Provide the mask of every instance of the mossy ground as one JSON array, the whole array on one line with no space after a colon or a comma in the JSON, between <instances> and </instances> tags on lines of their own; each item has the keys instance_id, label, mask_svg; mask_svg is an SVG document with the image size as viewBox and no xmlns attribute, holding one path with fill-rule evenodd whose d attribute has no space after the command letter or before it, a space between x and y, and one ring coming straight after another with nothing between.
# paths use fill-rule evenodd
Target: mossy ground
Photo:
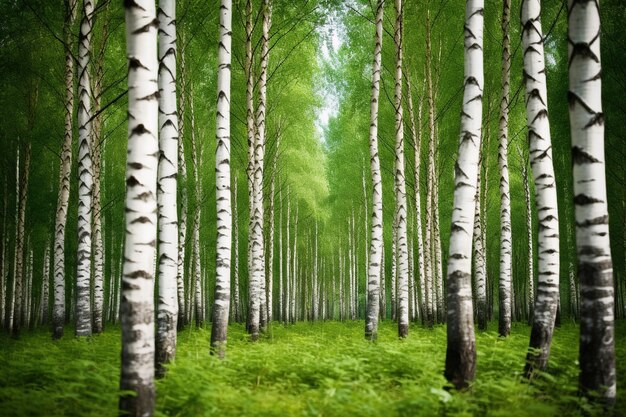
<instances>
[{"instance_id":1,"label":"mossy ground","mask_svg":"<svg viewBox=\"0 0 626 417\"><path fill-rule=\"evenodd\" d=\"M521 375L530 329L522 324L514 324L510 338L498 338L494 322L488 331L477 334L477 378L471 389L462 393L446 390L446 382L442 375L445 353L445 327L439 326L431 330L412 325L408 340L397 340L394 323L382 323L378 342L374 344L362 340L363 322L302 323L292 326L273 325L265 338L258 343L250 343L241 325L230 326L227 360L221 361L208 354L209 330L186 329L179 334L178 359L170 367L167 377L157 382L157 416L533 416L609 415L605 411L594 409L577 397L577 364L578 326L568 322L555 331L549 372L529 383L523 382ZM113 416L117 414L120 350L119 328L109 327L104 334L85 340L78 340L70 336L54 343L45 328L24 334L20 340L14 340L5 335L0 336L0 416ZM626 321L617 324L618 402L615 415L626 415Z\"/></svg>"}]
</instances>

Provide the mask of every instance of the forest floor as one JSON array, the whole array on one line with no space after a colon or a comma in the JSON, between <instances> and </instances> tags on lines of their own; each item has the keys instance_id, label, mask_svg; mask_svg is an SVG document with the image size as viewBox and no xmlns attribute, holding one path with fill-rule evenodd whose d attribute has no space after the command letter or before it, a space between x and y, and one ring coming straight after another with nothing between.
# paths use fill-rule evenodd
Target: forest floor
<instances>
[{"instance_id":1,"label":"forest floor","mask_svg":"<svg viewBox=\"0 0 626 417\"><path fill-rule=\"evenodd\" d=\"M291 326L274 324L260 343L249 342L242 325L230 326L227 360L221 361L208 354L209 331L185 329L179 334L178 355L167 376L157 383L157 416L387 416L551 416L608 415L577 398L577 362L578 328L574 323L565 323L555 331L549 371L530 383L523 382L521 376L530 328L522 323L514 324L511 336L505 339L498 338L496 324L492 322L488 331L477 333L477 377L470 390L461 393L445 390L446 382L442 374L445 355L445 326L437 326L430 331L417 325L411 327L408 340L397 340L394 323L382 323L378 342L374 344L363 341L363 321L351 322L301 323ZM115 416L117 412L120 354L119 327L109 327L105 333L86 340L78 340L70 336L53 343L47 329L38 329L15 341L4 334L0 336L0 416ZM614 414L626 416L626 321L617 322L618 403Z\"/></svg>"}]
</instances>

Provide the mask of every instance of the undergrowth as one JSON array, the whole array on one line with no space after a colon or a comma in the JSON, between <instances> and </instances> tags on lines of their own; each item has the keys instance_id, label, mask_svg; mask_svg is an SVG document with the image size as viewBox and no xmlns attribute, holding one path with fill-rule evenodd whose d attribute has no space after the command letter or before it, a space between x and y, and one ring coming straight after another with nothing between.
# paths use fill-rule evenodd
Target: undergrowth
<instances>
[{"instance_id":1,"label":"undergrowth","mask_svg":"<svg viewBox=\"0 0 626 417\"><path fill-rule=\"evenodd\" d=\"M578 329L575 324L565 324L555 331L549 370L528 383L521 376L530 328L522 324L514 324L511 336L505 339L498 338L494 322L488 331L477 333L477 374L475 382L468 391L459 393L449 389L442 374L445 355L445 327L438 326L431 330L412 325L408 340L397 340L394 323L382 323L378 342L372 344L363 340L363 322L301 323L293 326L273 325L260 343L249 342L242 325L230 326L227 358L222 362L208 353L210 331L206 329L187 329L179 333L178 358L169 368L167 376L157 383L157 416L513 416L558 416L609 415L579 399L577 395L578 369L577 361ZM108 328L105 333L86 340L78 340L70 336L53 342L45 328L24 334L20 340L14 340L5 335L0 336L0 416L115 416L117 412L120 354L119 328ZM626 322L617 322L618 403L614 411L615 415L626 415L626 399L623 391L626 369Z\"/></svg>"}]
</instances>

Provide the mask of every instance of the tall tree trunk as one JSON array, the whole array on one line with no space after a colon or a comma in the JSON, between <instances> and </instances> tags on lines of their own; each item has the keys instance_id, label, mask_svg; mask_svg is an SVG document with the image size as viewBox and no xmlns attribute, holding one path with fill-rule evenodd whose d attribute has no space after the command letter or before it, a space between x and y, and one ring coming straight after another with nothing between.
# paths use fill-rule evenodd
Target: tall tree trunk
<instances>
[{"instance_id":1,"label":"tall tree trunk","mask_svg":"<svg viewBox=\"0 0 626 417\"><path fill-rule=\"evenodd\" d=\"M93 333L101 333L103 329L104 284L104 257L102 217L101 190L101 141L102 119L100 114L94 118L92 125L92 131L91 140L93 179L92 198L92 242L93 282L92 286L93 290ZM103 71L102 61L99 58L96 63L96 79L94 83L93 95L94 103L94 110L96 114L100 111L100 97L102 90L101 86Z\"/></svg>"},{"instance_id":2,"label":"tall tree trunk","mask_svg":"<svg viewBox=\"0 0 626 417\"><path fill-rule=\"evenodd\" d=\"M200 230L203 196L199 172L202 150L198 150L198 144L196 140L194 97L194 92L193 85L190 80L189 85L189 108L191 119L191 157L195 199L193 226L192 236L193 242L192 255L193 275L189 278L192 279L190 286L194 287L194 309L196 324L200 328L203 324L205 319L202 307L202 273L200 255ZM190 314L192 309L190 308Z\"/></svg>"},{"instance_id":3,"label":"tall tree trunk","mask_svg":"<svg viewBox=\"0 0 626 417\"><path fill-rule=\"evenodd\" d=\"M240 303L239 278L239 238L237 198L238 198L237 187L237 177L234 178L233 185L232 205L233 221L233 240L232 257L234 258L232 267L233 269L233 288L232 293L233 305L231 309L231 315L235 322L239 323L242 317Z\"/></svg>"},{"instance_id":4,"label":"tall tree trunk","mask_svg":"<svg viewBox=\"0 0 626 417\"><path fill-rule=\"evenodd\" d=\"M23 174L20 180L21 185L19 192L18 216L16 220L16 242L15 271L14 278L15 284L14 288L15 298L14 309L13 326L12 330L15 337L19 336L22 324L27 325L27 323L22 323L27 300L23 298L24 284L24 253L25 225L26 207L28 195L29 180L31 157L31 143L29 140L26 145L26 149L24 157ZM19 154L17 166L19 170ZM16 178L20 178L19 174Z\"/></svg>"},{"instance_id":5,"label":"tall tree trunk","mask_svg":"<svg viewBox=\"0 0 626 417\"><path fill-rule=\"evenodd\" d=\"M273 304L273 297L274 253L275 229L275 188L277 164L279 152L280 140L280 134L278 134L276 139L275 152L272 167L272 173L270 182L269 201L269 211L268 215L269 219L268 257L267 266L267 302L268 306L267 310L268 316L268 322L272 322L274 313Z\"/></svg>"},{"instance_id":6,"label":"tall tree trunk","mask_svg":"<svg viewBox=\"0 0 626 417\"><path fill-rule=\"evenodd\" d=\"M417 273L421 286L423 297L424 293L424 276L425 272L424 257L424 250L421 203L421 186L420 182L421 164L421 141L422 137L421 122L421 116L424 99L420 98L417 111L417 125L414 113L413 92L410 77L407 73L406 79L407 93L407 99L412 137L414 150L414 195L415 217L415 228L414 232L417 243ZM415 287L416 299L416 306L419 292ZM417 312L420 316L424 316L425 312L421 310Z\"/></svg>"},{"instance_id":7,"label":"tall tree trunk","mask_svg":"<svg viewBox=\"0 0 626 417\"><path fill-rule=\"evenodd\" d=\"M475 377L476 354L471 289L472 230L474 225L475 196L477 183L482 124L482 98L484 82L483 59L484 0L468 0L466 4L465 23L464 57L465 65L463 106L461 116L461 128L458 157L455 167L455 185L447 275L447 348L445 370L444 376L459 389L466 387Z\"/></svg>"},{"instance_id":8,"label":"tall tree trunk","mask_svg":"<svg viewBox=\"0 0 626 417\"><path fill-rule=\"evenodd\" d=\"M255 263L254 246L257 241L255 237L255 181L256 159L254 96L253 53L252 39L253 35L252 12L251 0L247 0L245 9L246 53L245 69L246 73L246 98L247 110L246 117L248 152L248 161L247 170L249 211L247 261L248 271L248 306L247 327L253 341L258 339L260 321L259 288L258 274L255 274Z\"/></svg>"},{"instance_id":9,"label":"tall tree trunk","mask_svg":"<svg viewBox=\"0 0 626 417\"><path fill-rule=\"evenodd\" d=\"M396 52L395 91L394 95L396 140L395 145L395 183L396 205L397 231L398 269L397 285L398 289L398 337L407 337L409 321L408 300L408 260L407 227L406 187L405 178L404 132L402 102L402 71L403 49L403 7L402 0L395 0L396 18L394 36Z\"/></svg>"},{"instance_id":10,"label":"tall tree trunk","mask_svg":"<svg viewBox=\"0 0 626 417\"><path fill-rule=\"evenodd\" d=\"M284 304L285 294L284 277L284 273L283 246L283 207L282 192L282 188L279 188L279 201L280 205L279 222L279 240L278 244L279 250L279 280L278 301L278 305L279 321L284 322Z\"/></svg>"},{"instance_id":11,"label":"tall tree trunk","mask_svg":"<svg viewBox=\"0 0 626 417\"><path fill-rule=\"evenodd\" d=\"M573 163L578 269L581 290L580 375L580 385L585 394L597 393L605 404L613 404L616 399L616 387L613 270L610 247L605 169L604 140L604 121L601 100L600 23L599 1L584 2L568 0L568 14L569 102Z\"/></svg>"},{"instance_id":12,"label":"tall tree trunk","mask_svg":"<svg viewBox=\"0 0 626 417\"><path fill-rule=\"evenodd\" d=\"M443 323L445 320L445 310L443 280L442 252L441 243L441 238L439 216L439 170L435 164L435 169L433 193L433 241L434 245L433 252L433 271L435 276L434 280L436 284L437 302L436 306L438 322Z\"/></svg>"},{"instance_id":13,"label":"tall tree trunk","mask_svg":"<svg viewBox=\"0 0 626 417\"><path fill-rule=\"evenodd\" d=\"M11 297L9 307L7 323L8 323L7 328L10 332L13 332L15 324L16 309L15 308L17 298L16 289L17 289L18 263L18 244L21 244L23 249L23 243L19 243L18 238L19 233L20 205L20 154L19 143L16 150L16 167L15 178L16 190L15 217L14 221L15 227L15 236L14 255L12 279Z\"/></svg>"},{"instance_id":14,"label":"tall tree trunk","mask_svg":"<svg viewBox=\"0 0 626 417\"><path fill-rule=\"evenodd\" d=\"M294 323L297 321L297 312L296 308L297 296L297 286L298 278L297 273L298 269L298 252L297 248L298 234L298 215L299 207L296 203L296 206L294 220L294 232L293 234L294 238L292 254L293 259L292 263L293 268L291 276L292 280L291 287L292 291L291 298L291 322Z\"/></svg>"},{"instance_id":15,"label":"tall tree trunk","mask_svg":"<svg viewBox=\"0 0 626 417\"><path fill-rule=\"evenodd\" d=\"M369 132L370 166L372 182L372 204L371 227L371 238L369 252L367 305L365 329L365 338L369 340L376 340L378 333L378 322L380 311L381 266L383 261L383 217L382 194L382 183L378 143L378 119L380 88L383 32L384 0L378 0L376 12L376 26L374 38L374 53L372 69L372 84L370 104L370 128Z\"/></svg>"},{"instance_id":16,"label":"tall tree trunk","mask_svg":"<svg viewBox=\"0 0 626 417\"><path fill-rule=\"evenodd\" d=\"M482 164L479 161L475 199L476 203L474 214L473 244L474 248L473 253L474 272L475 276L478 328L485 331L487 327L486 305L486 288L487 284L486 277L486 269L484 251L485 242L483 239L481 219L481 180L480 169ZM480 158L481 162L485 156L484 149L482 149Z\"/></svg>"},{"instance_id":17,"label":"tall tree trunk","mask_svg":"<svg viewBox=\"0 0 626 417\"><path fill-rule=\"evenodd\" d=\"M500 259L499 282L499 307L500 311L499 324L499 335L506 336L510 333L511 315L512 259L511 212L508 165L508 128L510 67L511 65L509 28L511 0L503 0L503 10L501 26L503 35L502 64L502 75L501 80L502 92L500 105L499 136L498 158L500 173ZM479 310L481 309L479 302Z\"/></svg>"},{"instance_id":18,"label":"tall tree trunk","mask_svg":"<svg viewBox=\"0 0 626 417\"><path fill-rule=\"evenodd\" d=\"M77 0L66 0L66 13L64 26L65 78L65 99L64 103L65 109L64 137L61 149L60 160L59 186L55 220L54 253L54 301L52 319L52 330L54 340L63 337L63 328L65 321L65 233L70 191L70 177L72 153L73 129L74 89L74 65L72 31L76 14Z\"/></svg>"},{"instance_id":19,"label":"tall tree trunk","mask_svg":"<svg viewBox=\"0 0 626 417\"><path fill-rule=\"evenodd\" d=\"M180 193L180 215L178 231L178 253L177 276L177 288L178 316L177 323L179 330L186 323L187 311L190 306L186 303L185 292L185 253L187 234L187 220L188 214L187 167L184 146L186 103L186 86L185 55L184 50L180 49L180 75L179 79L180 85L179 103L178 132L178 171L177 175ZM182 36L180 45L184 45Z\"/></svg>"},{"instance_id":20,"label":"tall tree trunk","mask_svg":"<svg viewBox=\"0 0 626 417\"><path fill-rule=\"evenodd\" d=\"M532 323L533 317L533 311L535 295L534 284L534 256L532 227L532 214L531 195L529 182L528 163L528 159L524 156L520 147L518 146L518 151L522 165L522 176L525 196L526 216L527 242L528 264L527 287L527 308L529 320L529 323Z\"/></svg>"},{"instance_id":21,"label":"tall tree trunk","mask_svg":"<svg viewBox=\"0 0 626 417\"><path fill-rule=\"evenodd\" d=\"M90 69L91 39L93 27L94 0L83 0L83 13L80 29L78 53L78 74L79 78L78 91L79 100L78 109L79 145L78 154L78 242L76 300L76 336L91 336L92 330L91 297L90 298L92 259L92 206L93 174L91 141L92 125L92 94L90 82Z\"/></svg>"},{"instance_id":22,"label":"tall tree trunk","mask_svg":"<svg viewBox=\"0 0 626 417\"><path fill-rule=\"evenodd\" d=\"M523 0L521 11L522 40L524 63L524 77L526 89L526 109L531 163L535 185L535 194L538 217L538 274L537 295L535 303L529 351L525 373L529 377L535 369L544 370L547 366L555 320L559 289L559 233L556 186L553 165L547 105L547 90L544 59L544 50L540 16L541 9L540 0Z\"/></svg>"},{"instance_id":23,"label":"tall tree trunk","mask_svg":"<svg viewBox=\"0 0 626 417\"><path fill-rule=\"evenodd\" d=\"M392 230L391 263L391 277L390 281L391 303L391 318L394 322L397 318L397 258L397 217L394 215Z\"/></svg>"},{"instance_id":24,"label":"tall tree trunk","mask_svg":"<svg viewBox=\"0 0 626 417\"><path fill-rule=\"evenodd\" d=\"M177 110L176 81L177 70L176 61L176 0L159 0L157 15L159 20L158 41L159 75L159 159L157 183L158 217L159 238L158 243L158 292L156 346L156 373L161 376L166 373L163 365L175 359L178 312L177 291L178 248L177 178L178 170L178 143L179 139Z\"/></svg>"},{"instance_id":25,"label":"tall tree trunk","mask_svg":"<svg viewBox=\"0 0 626 417\"><path fill-rule=\"evenodd\" d=\"M121 390L134 392L120 396L120 412L134 416L148 416L153 414L155 405L154 367L155 360L154 297L154 282L157 229L157 177L159 148L158 137L158 90L157 25L155 3L150 0L136 0L125 3L128 74L128 143L126 174L126 196L125 247L123 269L121 307L122 352L121 365Z\"/></svg>"},{"instance_id":26,"label":"tall tree trunk","mask_svg":"<svg viewBox=\"0 0 626 417\"><path fill-rule=\"evenodd\" d=\"M102 130L104 122L101 112L101 103L103 91L104 73L104 57L109 36L109 20L108 11L110 3L105 3L104 8L100 13L100 18L104 20L101 32L101 42L94 60L94 74L92 91L93 95L93 118L91 136L92 163L93 175L92 204L92 231L93 281L92 285L93 291L93 333L101 333L103 329L104 317L104 295L105 253L103 231L103 220L101 198L102 193L101 180L104 176L102 161L102 147L104 143L102 139Z\"/></svg>"},{"instance_id":27,"label":"tall tree trunk","mask_svg":"<svg viewBox=\"0 0 626 417\"><path fill-rule=\"evenodd\" d=\"M253 238L253 266L254 282L258 282L258 287L255 292L259 300L259 307L260 311L259 320L260 331L265 333L267 326L267 319L266 274L266 264L264 242L264 217L263 194L264 165L266 136L267 82L267 72L269 53L269 32L271 24L271 0L262 0L262 7L263 18L262 27L258 104L256 116L256 125L254 153L255 160L254 177L254 222L252 240Z\"/></svg>"},{"instance_id":28,"label":"tall tree trunk","mask_svg":"<svg viewBox=\"0 0 626 417\"><path fill-rule=\"evenodd\" d=\"M211 346L216 352L220 358L224 357L227 338L227 332L230 303L230 290L232 243L231 175L230 166L230 98L231 76L232 10L232 0L221 0L220 15L220 30L218 52L218 72L217 85L218 95L217 104L216 139L217 143L216 156L216 189L217 211L217 248L215 297L213 311L211 341Z\"/></svg>"},{"instance_id":29,"label":"tall tree trunk","mask_svg":"<svg viewBox=\"0 0 626 417\"><path fill-rule=\"evenodd\" d=\"M291 295L290 291L291 285L290 279L291 273L291 258L290 235L290 221L291 223L290 204L291 196L289 190L287 192L286 232L286 242L285 285L285 297L284 312L283 316L285 324L289 323L291 318L290 311L290 303Z\"/></svg>"},{"instance_id":30,"label":"tall tree trunk","mask_svg":"<svg viewBox=\"0 0 626 417\"><path fill-rule=\"evenodd\" d=\"M42 285L40 307L40 322L45 325L48 321L49 309L49 299L50 265L50 248L47 244L44 253L44 261L42 279Z\"/></svg>"},{"instance_id":31,"label":"tall tree trunk","mask_svg":"<svg viewBox=\"0 0 626 417\"><path fill-rule=\"evenodd\" d=\"M429 11L427 11L426 24L426 56L425 71L428 102L428 121L429 131L427 176L426 203L425 236L425 266L424 270L425 288L425 300L426 322L427 326L432 327L436 317L435 294L434 286L435 266L433 256L434 243L432 238L433 234L433 202L435 167L435 108L432 75L432 53L430 31L430 22Z\"/></svg>"},{"instance_id":32,"label":"tall tree trunk","mask_svg":"<svg viewBox=\"0 0 626 417\"><path fill-rule=\"evenodd\" d=\"M2 246L2 250L1 254L2 258L2 262L0 270L0 329L6 326L6 310L7 288L7 270L8 262L7 257L8 235L7 225L8 207L8 197L7 178L6 175L4 179L3 208L3 217L2 234L0 237L0 243Z\"/></svg>"}]
</instances>

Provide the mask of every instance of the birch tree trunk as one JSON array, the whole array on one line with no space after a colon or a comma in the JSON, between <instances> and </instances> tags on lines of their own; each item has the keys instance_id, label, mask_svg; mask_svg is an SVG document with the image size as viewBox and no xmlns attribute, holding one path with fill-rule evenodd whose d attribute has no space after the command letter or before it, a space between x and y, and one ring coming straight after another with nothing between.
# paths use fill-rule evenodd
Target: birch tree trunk
<instances>
[{"instance_id":1,"label":"birch tree trunk","mask_svg":"<svg viewBox=\"0 0 626 417\"><path fill-rule=\"evenodd\" d=\"M584 394L598 394L602 402L612 406L616 399L616 387L613 270L610 247L605 169L604 140L604 120L601 99L600 24L599 1L568 0L568 12L569 104L572 145L578 266L581 294L580 373L580 384Z\"/></svg>"},{"instance_id":2,"label":"birch tree trunk","mask_svg":"<svg viewBox=\"0 0 626 417\"><path fill-rule=\"evenodd\" d=\"M428 162L427 173L425 235L427 238L425 241L425 260L424 276L425 282L425 298L426 323L430 328L434 324L436 313L436 308L434 301L434 285L435 268L433 256L433 251L434 243L432 238L433 234L433 204L435 153L434 149L435 145L435 108L432 77L432 59L430 32L430 20L429 13L427 10L426 25L426 58L425 71L427 88L429 125Z\"/></svg>"},{"instance_id":3,"label":"birch tree trunk","mask_svg":"<svg viewBox=\"0 0 626 417\"><path fill-rule=\"evenodd\" d=\"M101 148L100 144L101 136L102 119L99 116L94 118L92 125L92 131L91 140L93 177L92 200L92 225L93 275L93 333L101 333L103 330L104 283L104 254L102 226L101 183ZM94 109L97 114L100 109L101 78L97 78L93 92L94 104ZM96 76L103 71L101 62L95 65L97 66Z\"/></svg>"},{"instance_id":4,"label":"birch tree trunk","mask_svg":"<svg viewBox=\"0 0 626 417\"><path fill-rule=\"evenodd\" d=\"M262 0L263 19L262 27L258 106L256 116L256 130L254 151L255 155L254 182L254 222L252 240L253 238L253 273L255 277L254 281L258 282L257 295L260 309L259 322L260 331L265 333L267 326L267 299L265 291L266 285L266 264L264 242L264 221L263 188L264 166L266 134L267 84L267 72L269 53L269 32L271 24L271 0Z\"/></svg>"},{"instance_id":5,"label":"birch tree trunk","mask_svg":"<svg viewBox=\"0 0 626 417\"><path fill-rule=\"evenodd\" d=\"M538 273L537 296L535 303L529 351L525 371L526 376L532 375L534 369L543 370L547 367L558 302L559 284L559 239L556 182L554 175L547 105L547 90L544 60L543 37L540 18L541 7L540 0L523 0L521 11L522 40L524 63L524 77L526 89L526 109L531 163L535 185L535 194L538 217Z\"/></svg>"},{"instance_id":6,"label":"birch tree trunk","mask_svg":"<svg viewBox=\"0 0 626 417\"><path fill-rule=\"evenodd\" d=\"M534 284L534 256L532 226L532 213L531 196L529 182L528 161L524 156L520 147L518 147L518 151L522 165L522 176L525 196L526 216L527 242L528 264L527 287L527 311L528 309L529 322L532 323L533 317L533 311L535 295Z\"/></svg>"},{"instance_id":7,"label":"birch tree trunk","mask_svg":"<svg viewBox=\"0 0 626 417\"><path fill-rule=\"evenodd\" d=\"M267 284L267 302L268 306L267 310L269 323L273 320L274 305L273 300L273 290L274 258L275 225L275 188L277 164L280 144L280 133L276 139L275 153L273 159L272 174L270 182L269 201L269 237L268 241Z\"/></svg>"},{"instance_id":8,"label":"birch tree trunk","mask_svg":"<svg viewBox=\"0 0 626 417\"><path fill-rule=\"evenodd\" d=\"M234 321L238 323L241 321L242 317L240 305L239 276L239 237L237 200L238 196L237 189L237 177L234 178L233 185L232 207L233 219L233 243L232 256L234 259L232 269L233 267L233 289L232 293L233 305L231 311L231 317L233 317Z\"/></svg>"},{"instance_id":9,"label":"birch tree trunk","mask_svg":"<svg viewBox=\"0 0 626 417\"><path fill-rule=\"evenodd\" d=\"M158 90L157 25L155 3L150 0L136 0L125 3L128 74L128 143L126 174L126 226L122 286L121 309L122 348L120 389L134 393L120 396L120 412L135 416L150 416L154 413L155 399L154 370L155 362L154 299L154 282L157 229L157 177L159 148L158 137Z\"/></svg>"},{"instance_id":10,"label":"birch tree trunk","mask_svg":"<svg viewBox=\"0 0 626 417\"><path fill-rule=\"evenodd\" d=\"M0 243L2 246L2 250L1 254L2 258L2 263L0 271L0 328L6 328L6 316L7 282L8 253L7 248L9 240L8 239L7 221L8 211L8 196L7 179L5 175L4 181L3 208L3 215L2 236L0 236Z\"/></svg>"},{"instance_id":11,"label":"birch tree trunk","mask_svg":"<svg viewBox=\"0 0 626 417\"><path fill-rule=\"evenodd\" d=\"M52 319L52 330L54 340L62 337L65 318L65 231L69 201L70 189L70 177L72 153L73 129L74 89L74 65L72 31L76 14L77 0L66 0L66 13L64 27L65 78L65 99L64 104L65 108L64 137L61 149L60 160L59 187L55 220L54 253L54 301Z\"/></svg>"},{"instance_id":12,"label":"birch tree trunk","mask_svg":"<svg viewBox=\"0 0 626 417\"><path fill-rule=\"evenodd\" d=\"M90 145L92 129L92 94L90 82L90 69L91 39L93 27L94 0L83 0L83 13L80 29L78 53L78 94L79 98L78 109L78 142L78 242L76 300L76 310L75 314L76 322L75 336L90 336L92 332L91 298L90 296L92 259L92 197L93 183L92 150Z\"/></svg>"},{"instance_id":13,"label":"birch tree trunk","mask_svg":"<svg viewBox=\"0 0 626 417\"><path fill-rule=\"evenodd\" d=\"M213 310L211 342L211 346L221 359L225 354L230 303L230 290L232 239L231 173L230 168L230 104L231 70L232 16L232 0L221 0L220 15L220 31L218 49L218 66L217 87L218 93L216 115L216 139L217 143L216 156L216 190L217 212L217 246L215 296Z\"/></svg>"},{"instance_id":14,"label":"birch tree trunk","mask_svg":"<svg viewBox=\"0 0 626 417\"><path fill-rule=\"evenodd\" d=\"M176 0L159 0L157 15L159 20L158 41L159 75L158 81L159 93L159 158L157 182L158 222L158 285L157 325L156 336L156 371L159 376L165 375L165 365L175 358L178 314L177 292L178 248L177 176L178 172L178 144L179 138L177 108L176 77L177 73L176 60L177 49L176 40Z\"/></svg>"},{"instance_id":15,"label":"birch tree trunk","mask_svg":"<svg viewBox=\"0 0 626 417\"><path fill-rule=\"evenodd\" d=\"M282 191L282 187L279 190L279 201L280 205L279 222L279 240L278 244L279 250L279 274L278 307L279 321L284 323L284 302L285 296L284 287L284 269L283 262L284 264L283 253L283 208Z\"/></svg>"},{"instance_id":16,"label":"birch tree trunk","mask_svg":"<svg viewBox=\"0 0 626 417\"><path fill-rule=\"evenodd\" d=\"M468 0L466 4L465 17L464 57L465 65L463 102L461 117L461 128L458 157L455 166L455 186L450 239L450 254L448 258L447 277L447 346L445 370L444 376L458 389L466 387L475 377L476 356L471 285L472 231L474 224L475 196L477 183L482 124L482 99L484 82L483 59L484 0Z\"/></svg>"},{"instance_id":17,"label":"birch tree trunk","mask_svg":"<svg viewBox=\"0 0 626 417\"><path fill-rule=\"evenodd\" d=\"M407 93L408 97L407 99L411 130L414 146L414 190L415 220L415 237L417 241L417 272L422 290L422 295L424 295L424 273L425 275L423 234L422 221L420 172L421 174L421 117L423 102L421 97L418 105L417 124L416 123L414 112L413 94L410 77L407 73L406 79ZM417 279L415 291L416 295L415 299L418 300L417 293L419 292L417 288ZM424 311L420 310L417 312L421 316L425 315Z\"/></svg>"},{"instance_id":18,"label":"birch tree trunk","mask_svg":"<svg viewBox=\"0 0 626 417\"><path fill-rule=\"evenodd\" d=\"M365 338L373 341L377 339L378 333L378 323L380 312L380 285L382 257L383 233L382 181L378 145L378 116L380 88L383 31L384 0L378 0L376 11L376 26L374 38L374 53L372 69L372 84L370 104L370 127L369 134L370 166L372 182L372 204L371 227L371 239L369 251L368 280L368 287L365 328Z\"/></svg>"},{"instance_id":19,"label":"birch tree trunk","mask_svg":"<svg viewBox=\"0 0 626 417\"><path fill-rule=\"evenodd\" d=\"M285 310L283 315L285 324L290 323L290 296L291 298L290 290L291 284L290 280L291 272L291 258L290 235L290 224L291 220L290 207L290 193L288 189L287 194L286 233L286 247L285 290L285 304L284 306Z\"/></svg>"},{"instance_id":20,"label":"birch tree trunk","mask_svg":"<svg viewBox=\"0 0 626 417\"><path fill-rule=\"evenodd\" d=\"M17 298L16 289L17 289L18 263L18 244L20 244L18 240L20 219L20 177L20 150L18 144L16 151L16 167L15 178L16 190L15 217L14 221L15 227L15 238L16 242L14 246L14 255L12 279L11 299L10 299L7 323L8 323L7 328L10 333L14 331L16 311L15 307ZM23 249L23 243L21 243L22 247Z\"/></svg>"},{"instance_id":21,"label":"birch tree trunk","mask_svg":"<svg viewBox=\"0 0 626 417\"><path fill-rule=\"evenodd\" d=\"M50 248L47 244L44 253L44 259L42 279L42 285L40 307L40 322L45 325L48 321L49 307L49 293L50 271Z\"/></svg>"},{"instance_id":22,"label":"birch tree trunk","mask_svg":"<svg viewBox=\"0 0 626 417\"><path fill-rule=\"evenodd\" d=\"M248 249L247 263L248 267L248 308L247 327L252 340L257 340L260 326L260 285L258 273L256 274L258 249L255 253L255 245L258 244L257 232L255 223L256 217L255 207L256 201L255 191L256 149L254 98L253 51L252 41L253 33L251 0L247 0L245 9L246 21L246 60L245 65L247 85L246 83L246 91L247 115L246 119L248 146L248 160L247 171L249 206Z\"/></svg>"},{"instance_id":23,"label":"birch tree trunk","mask_svg":"<svg viewBox=\"0 0 626 417\"><path fill-rule=\"evenodd\" d=\"M393 226L392 230L391 265L391 277L390 281L391 303L391 317L394 322L397 318L397 253L397 218L394 214Z\"/></svg>"},{"instance_id":24,"label":"birch tree trunk","mask_svg":"<svg viewBox=\"0 0 626 417\"><path fill-rule=\"evenodd\" d=\"M18 215L16 223L16 251L15 260L14 289L15 297L13 323L13 335L19 338L22 324L26 325L29 323L23 323L24 314L28 300L23 298L24 284L24 255L25 223L26 209L28 194L29 180L31 157L31 143L29 140L26 145L26 149L24 157L23 174L20 180L21 186L19 190L19 196ZM19 171L19 153L17 166ZM16 178L20 178L19 174Z\"/></svg>"},{"instance_id":25,"label":"birch tree trunk","mask_svg":"<svg viewBox=\"0 0 626 417\"><path fill-rule=\"evenodd\" d=\"M395 91L394 95L395 107L395 128L396 132L395 151L395 185L397 229L398 271L397 283L398 289L398 335L403 338L408 336L409 314L408 307L408 257L407 234L407 217L405 171L404 139L402 105L402 71L403 49L403 7L402 0L395 0L396 17L394 37L396 49Z\"/></svg>"},{"instance_id":26,"label":"birch tree trunk","mask_svg":"<svg viewBox=\"0 0 626 417\"><path fill-rule=\"evenodd\" d=\"M191 276L190 287L193 286L194 290L194 309L196 324L200 328L203 324L205 319L202 307L202 273L200 257L200 228L203 198L201 184L201 180L199 174L200 163L202 151L198 151L198 145L196 139L194 97L193 83L189 82L189 108L191 119L191 141L192 169L194 185L195 202L192 237L193 241L192 255L193 275ZM191 302L189 308L191 314Z\"/></svg>"},{"instance_id":27,"label":"birch tree trunk","mask_svg":"<svg viewBox=\"0 0 626 417\"><path fill-rule=\"evenodd\" d=\"M179 59L181 72L179 79L181 90L178 98L179 102L178 133L178 171L177 175L180 193L180 215L178 231L178 253L177 276L178 326L179 330L186 323L187 311L190 306L186 303L185 292L185 253L187 233L187 220L188 212L187 169L184 146L185 119L186 109L185 103L186 91L186 84L185 57L184 50L180 49ZM184 45L183 39L181 37L181 45Z\"/></svg>"},{"instance_id":28,"label":"birch tree trunk","mask_svg":"<svg viewBox=\"0 0 626 417\"><path fill-rule=\"evenodd\" d=\"M476 288L477 316L478 326L480 330L486 330L487 326L487 320L486 309L487 305L486 296L486 288L487 284L486 279L484 248L485 241L483 239L481 219L481 177L480 172L481 162L479 162L475 199L476 203L474 214L473 244L474 248L473 255L474 269ZM485 156L482 152L481 159Z\"/></svg>"},{"instance_id":29,"label":"birch tree trunk","mask_svg":"<svg viewBox=\"0 0 626 417\"><path fill-rule=\"evenodd\" d=\"M510 67L511 65L509 28L511 0L503 0L503 11L501 27L503 33L502 66L502 75L501 80L502 92L500 105L499 136L498 158L500 173L500 259L499 282L499 307L500 311L499 324L499 335L506 336L510 333L511 317L512 256L511 215L511 207L509 185L508 160L508 128Z\"/></svg>"}]
</instances>

